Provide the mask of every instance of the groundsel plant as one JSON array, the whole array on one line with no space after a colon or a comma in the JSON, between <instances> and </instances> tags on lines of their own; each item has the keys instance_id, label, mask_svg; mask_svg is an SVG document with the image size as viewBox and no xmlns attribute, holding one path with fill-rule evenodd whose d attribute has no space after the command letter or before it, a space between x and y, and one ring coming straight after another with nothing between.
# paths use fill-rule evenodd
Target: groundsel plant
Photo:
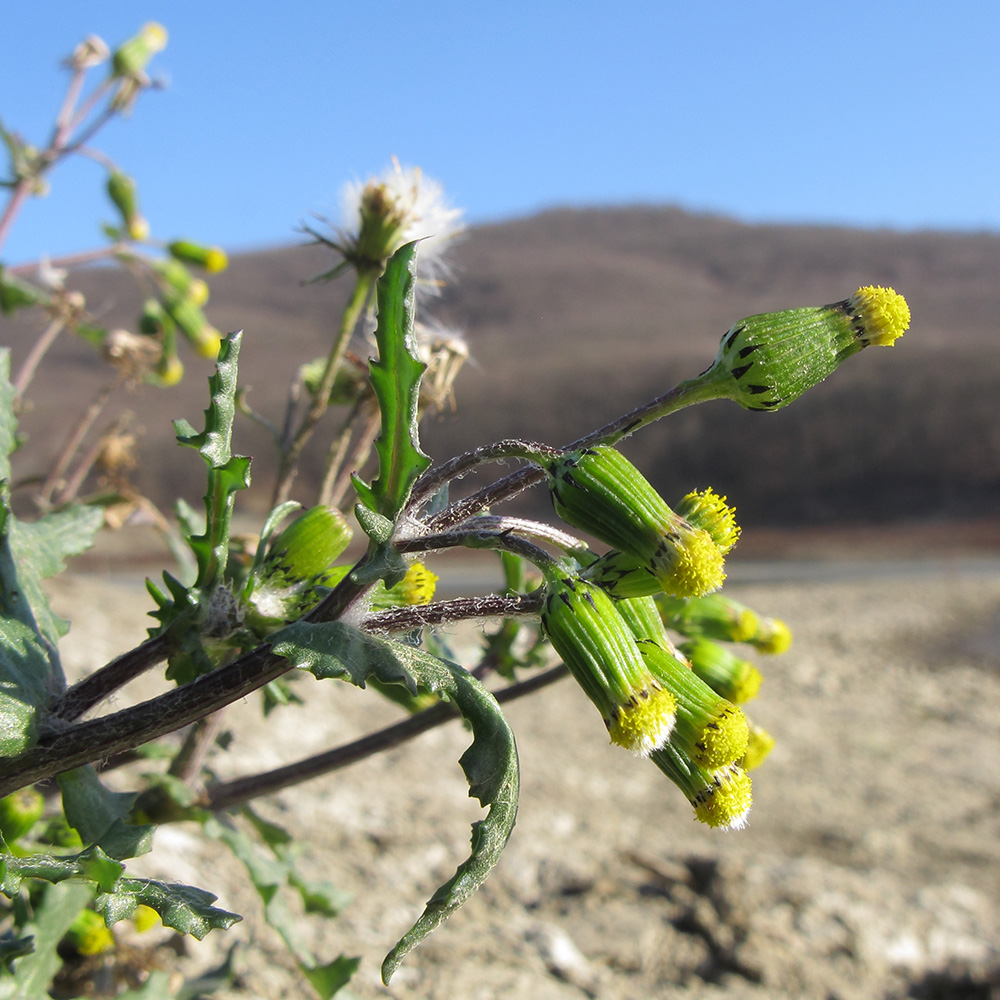
<instances>
[{"instance_id":1,"label":"groundsel plant","mask_svg":"<svg viewBox=\"0 0 1000 1000\"><path fill-rule=\"evenodd\" d=\"M462 336L417 313L424 290L448 275L439 260L460 220L436 183L395 161L386 175L349 187L349 217L331 233L310 232L336 256L323 280L343 277L354 285L323 357L304 360L279 419L251 411L239 393L240 333L221 337L205 316L206 278L226 265L222 251L186 240L153 241L130 177L90 146L99 126L132 106L150 83L144 67L167 39L160 25L148 25L116 51L90 38L69 58L70 84L49 146L38 150L4 128L11 169L0 235L5 235L27 198L43 193L50 169L68 155L87 155L101 166L117 221L105 229L110 245L85 256L0 269L0 308L33 312L43 320L38 342L11 382L9 352L0 355L0 835L0 889L7 901L0 931L0 970L21 997L60 978L64 988L96 969L135 996L168 996L152 947L138 963L122 928L166 927L198 938L239 921L204 889L131 877L125 862L147 851L159 824L193 823L234 852L313 991L330 998L352 977L358 958L314 956L278 901L294 895L316 919L332 919L344 902L337 890L308 881L296 867L295 834L258 817L251 803L461 716L473 735L460 763L486 815L473 826L471 852L386 956L381 971L387 983L407 953L472 895L487 878L512 833L518 802L518 755L502 704L570 676L596 708L593 731L636 757L634 767L657 767L678 788L678 811L721 831L745 827L752 804L751 771L763 762L774 740L743 712L763 679L748 650L777 655L789 646L788 628L721 594L727 556L740 537L734 507L715 490L679 484L672 507L616 447L622 439L686 406L727 398L750 410L782 409L867 345L891 345L910 324L906 301L890 288L868 285L829 305L751 316L732 325L705 371L566 446L505 439L436 464L420 449L420 419L446 405L468 351ZM153 605L149 639L69 686L57 650L67 626L52 613L41 584L127 510L154 509L128 482L125 428L98 431L89 407L51 473L15 511L18 414L38 363L63 329L91 341L111 365L114 388L173 385L182 375L179 340L215 358L203 427L176 420L177 443L198 453L207 472L204 513L178 503L175 522L158 513L180 568L147 584ZM403 708L401 721L363 740L263 773L218 782L213 762L227 747L221 710L259 690L264 714L295 712L301 672L375 691ZM136 275L148 293L134 330L103 330L69 285L70 265L113 259ZM235 421L255 419L272 431L273 503L254 539L230 531L239 493L249 484L251 460L231 450ZM435 601L434 553L457 548L495 551L505 583L496 592ZM314 434L325 437L328 457L316 496L294 498L301 449ZM488 621L476 662L456 663L442 632L459 621ZM115 708L106 701L135 677L160 670L173 688L135 707ZM537 485L552 495L552 523L504 514L504 502ZM112 790L114 768L139 758L146 763L129 791ZM92 492L97 458L118 450ZM521 465L501 478L489 474L498 462ZM95 70L106 74L85 97L85 79ZM229 963L214 974L216 985L232 974ZM205 981L186 986L187 996L210 988Z\"/></svg>"}]
</instances>

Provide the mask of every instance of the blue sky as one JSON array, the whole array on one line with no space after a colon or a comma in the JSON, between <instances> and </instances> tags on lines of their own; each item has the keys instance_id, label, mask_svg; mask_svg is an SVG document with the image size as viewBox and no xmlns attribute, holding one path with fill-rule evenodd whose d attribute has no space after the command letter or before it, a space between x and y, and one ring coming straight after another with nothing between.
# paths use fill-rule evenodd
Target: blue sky
<instances>
[{"instance_id":1,"label":"blue sky","mask_svg":"<svg viewBox=\"0 0 1000 1000\"><path fill-rule=\"evenodd\" d=\"M382 171L393 154L439 180L472 223L523 215L553 205L596 205L635 202L672 203L755 221L798 221L870 226L1000 230L1000 5L991 0L940 2L666 2L434 2L344 3L326 0L249 5L213 0L107 0L94 4L34 0L6 11L0 50L0 113L8 127L37 142L46 138L67 77L57 61L91 31L116 46L149 19L165 24L171 42L152 64L169 88L143 97L129 122L113 124L96 143L139 181L142 206L157 236L187 236L238 250L296 240L295 227L315 212L337 215L341 183ZM2 253L8 263L82 250L100 242L98 222L113 218L103 199L104 174L90 162L56 170L50 197L28 205Z\"/></svg>"}]
</instances>

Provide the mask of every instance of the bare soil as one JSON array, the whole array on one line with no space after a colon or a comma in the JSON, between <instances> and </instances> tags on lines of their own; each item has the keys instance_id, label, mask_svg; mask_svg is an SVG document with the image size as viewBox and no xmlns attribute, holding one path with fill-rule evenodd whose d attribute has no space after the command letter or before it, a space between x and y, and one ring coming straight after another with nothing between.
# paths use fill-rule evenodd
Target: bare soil
<instances>
[{"instance_id":1,"label":"bare soil","mask_svg":"<svg viewBox=\"0 0 1000 1000\"><path fill-rule=\"evenodd\" d=\"M354 997L410 1000L725 999L1000 998L1000 560L955 555L930 560L747 564L726 586L732 596L789 622L796 638L791 651L762 663L766 681L748 713L779 740L770 758L754 775L755 801L748 830L720 834L693 822L688 804L656 769L609 746L600 719L571 681L561 682L507 709L519 741L523 788L518 824L500 865L481 893L407 959L389 989L377 979L380 959L468 850L469 824L481 815L455 763L469 740L459 723L450 723L403 746L259 803L259 810L301 837L306 871L353 893L354 900L335 921L302 920L302 933L318 956L360 955L363 963L351 987ZM232 930L189 945L184 969L208 968L236 941L243 988L220 994L228 1000L309 996L236 862L194 828L161 827L153 853L131 864L132 870L208 887L246 919ZM305 709L282 709L265 730L256 698L230 708L225 719L237 742L216 765L222 776L273 766L346 741L396 719L399 711L372 693L304 678ZM143 636L146 595L96 574L62 580L54 591L58 608L76 622L67 642L66 666L75 673L99 664Z\"/></svg>"}]
</instances>

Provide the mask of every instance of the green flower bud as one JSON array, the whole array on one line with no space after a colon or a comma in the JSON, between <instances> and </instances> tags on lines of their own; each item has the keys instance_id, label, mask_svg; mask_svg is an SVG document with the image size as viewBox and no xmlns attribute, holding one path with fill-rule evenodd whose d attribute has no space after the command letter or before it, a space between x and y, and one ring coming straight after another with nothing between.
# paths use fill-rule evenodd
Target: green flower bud
<instances>
[{"instance_id":1,"label":"green flower bud","mask_svg":"<svg viewBox=\"0 0 1000 1000\"><path fill-rule=\"evenodd\" d=\"M756 696L763 678L752 662L737 657L729 650L709 639L700 638L680 644L679 650L688 660L693 671L717 693L735 704L742 704Z\"/></svg>"},{"instance_id":2,"label":"green flower bud","mask_svg":"<svg viewBox=\"0 0 1000 1000\"><path fill-rule=\"evenodd\" d=\"M694 808L696 820L714 828L729 829L741 829L746 826L752 802L752 782L746 772L734 764L712 771L697 766L672 743L652 753L651 759L682 791Z\"/></svg>"},{"instance_id":3,"label":"green flower bud","mask_svg":"<svg viewBox=\"0 0 1000 1000\"><path fill-rule=\"evenodd\" d=\"M166 29L158 23L150 22L143 26L138 34L121 45L112 55L112 75L116 77L135 76L143 72L151 57L166 47L168 36Z\"/></svg>"},{"instance_id":4,"label":"green flower bud","mask_svg":"<svg viewBox=\"0 0 1000 1000\"><path fill-rule=\"evenodd\" d=\"M660 613L655 600L651 596L617 600L616 607L636 639L649 639L668 648L673 647L666 633Z\"/></svg>"},{"instance_id":5,"label":"green flower bud","mask_svg":"<svg viewBox=\"0 0 1000 1000\"><path fill-rule=\"evenodd\" d=\"M127 233L131 239L138 241L145 240L149 234L149 225L139 211L136 186L134 180L128 175L120 171L116 170L111 173L107 182L107 192L112 202L118 210Z\"/></svg>"},{"instance_id":6,"label":"green flower bud","mask_svg":"<svg viewBox=\"0 0 1000 1000\"><path fill-rule=\"evenodd\" d=\"M675 719L675 698L656 679L646 667L635 640L612 600L600 589L580 580L552 578L548 582L548 591L541 618L542 630L581 687L600 712L613 742L638 755L646 756L669 738Z\"/></svg>"},{"instance_id":7,"label":"green flower bud","mask_svg":"<svg viewBox=\"0 0 1000 1000\"><path fill-rule=\"evenodd\" d=\"M152 268L162 281L167 297L177 299L185 299L189 298L196 300L198 296L191 293L195 280L189 269L181 262L171 257L167 257L152 263ZM204 302L195 302L203 306Z\"/></svg>"},{"instance_id":8,"label":"green flower bud","mask_svg":"<svg viewBox=\"0 0 1000 1000\"><path fill-rule=\"evenodd\" d=\"M215 246L206 246L189 241L174 241L168 245L167 249L171 256L180 262L193 265L202 268L210 273L216 273L225 270L228 265L228 257L224 250Z\"/></svg>"},{"instance_id":9,"label":"green flower bud","mask_svg":"<svg viewBox=\"0 0 1000 1000\"><path fill-rule=\"evenodd\" d=\"M154 382L162 387L170 387L180 382L184 374L184 366L176 354L165 349L160 358L154 370Z\"/></svg>"},{"instance_id":10,"label":"green flower bud","mask_svg":"<svg viewBox=\"0 0 1000 1000\"><path fill-rule=\"evenodd\" d=\"M737 761L746 753L748 739L748 723L742 711L726 699L721 697L687 665L656 643L649 640L639 640L637 644L648 670L676 699L676 722L670 738L671 743L680 748L699 767L714 770Z\"/></svg>"},{"instance_id":11,"label":"green flower bud","mask_svg":"<svg viewBox=\"0 0 1000 1000\"><path fill-rule=\"evenodd\" d=\"M271 541L260 572L262 578L284 585L311 579L327 570L333 561L345 551L353 536L353 532L344 515L335 507L319 505L305 512Z\"/></svg>"},{"instance_id":12,"label":"green flower bud","mask_svg":"<svg viewBox=\"0 0 1000 1000\"><path fill-rule=\"evenodd\" d=\"M761 765L774 747L775 741L773 736L761 727L751 724L747 752L739 763L742 770L749 771Z\"/></svg>"},{"instance_id":13,"label":"green flower bud","mask_svg":"<svg viewBox=\"0 0 1000 1000\"><path fill-rule=\"evenodd\" d=\"M754 633L747 641L762 653L774 655L785 652L790 646L792 639L791 631L785 623L778 619L768 617L759 619L758 626Z\"/></svg>"},{"instance_id":14,"label":"green flower bud","mask_svg":"<svg viewBox=\"0 0 1000 1000\"><path fill-rule=\"evenodd\" d=\"M731 642L749 642L759 629L759 619L752 610L739 602L721 594L712 594L696 598L684 599L665 596L657 599L657 605L667 626L683 635L693 638L703 637Z\"/></svg>"},{"instance_id":15,"label":"green flower bud","mask_svg":"<svg viewBox=\"0 0 1000 1000\"><path fill-rule=\"evenodd\" d=\"M827 377L847 358L871 344L889 346L910 326L910 311L905 299L891 288L866 285L848 299L818 308L801 308L751 316L736 323L724 336L713 365L693 382L715 387L717 398L729 398L750 410L774 410L786 405Z\"/></svg>"},{"instance_id":16,"label":"green flower bud","mask_svg":"<svg viewBox=\"0 0 1000 1000\"><path fill-rule=\"evenodd\" d=\"M140 333L150 336L161 334L168 326L173 328L174 324L164 309L160 301L154 298L149 298L144 301L138 321L138 329Z\"/></svg>"},{"instance_id":17,"label":"green flower bud","mask_svg":"<svg viewBox=\"0 0 1000 1000\"><path fill-rule=\"evenodd\" d=\"M611 447L599 446L563 454L548 463L550 489L557 514L564 520L620 550L594 563L587 571L588 578L598 581L616 597L646 596L661 591L682 595L703 594L719 588L724 580L723 555L708 531L693 526L672 510L626 457Z\"/></svg>"},{"instance_id":18,"label":"green flower bud","mask_svg":"<svg viewBox=\"0 0 1000 1000\"><path fill-rule=\"evenodd\" d=\"M183 299L167 298L163 304L166 311L178 328L201 356L214 359L218 356L222 338L218 330L208 321L200 307L192 299Z\"/></svg>"},{"instance_id":19,"label":"green flower bud","mask_svg":"<svg viewBox=\"0 0 1000 1000\"><path fill-rule=\"evenodd\" d=\"M41 817L44 809L44 797L35 787L25 787L0 800L0 834L8 845L13 844L32 828Z\"/></svg>"}]
</instances>

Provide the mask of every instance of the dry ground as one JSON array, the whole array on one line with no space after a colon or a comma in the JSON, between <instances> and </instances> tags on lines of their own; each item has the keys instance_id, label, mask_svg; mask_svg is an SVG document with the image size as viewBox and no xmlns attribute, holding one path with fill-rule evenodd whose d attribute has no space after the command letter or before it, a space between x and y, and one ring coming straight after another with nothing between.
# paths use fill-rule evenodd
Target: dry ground
<instances>
[{"instance_id":1,"label":"dry ground","mask_svg":"<svg viewBox=\"0 0 1000 1000\"><path fill-rule=\"evenodd\" d=\"M453 722L397 749L259 804L262 811L302 836L309 872L354 893L354 901L335 922L302 925L314 949L328 959L341 952L364 958L352 988L356 997L414 1000L726 998L846 1000L998 997L1000 990L1000 565L996 559L944 558L904 563L755 564L736 574L726 590L761 611L781 616L794 628L792 650L766 663L766 682L750 713L779 739L776 750L755 777L755 802L748 830L722 834L693 823L686 802L655 768L608 746L596 713L569 681L508 707L520 748L523 788L518 824L498 870L478 896L407 960L388 990L377 981L380 958L465 853L471 821L479 817L455 763L468 739ZM160 830L154 852L134 868L210 888L247 920L191 949L189 967L204 967L237 940L245 987L228 998L308 996L232 859L179 826ZM235 773L283 762L364 733L395 714L379 697L306 679L309 708L275 718L279 735L263 736L256 702L234 706L226 717L238 743L221 768ZM66 653L71 670L103 661L142 635L145 595L90 574L60 583L56 604L76 621Z\"/></svg>"}]
</instances>

